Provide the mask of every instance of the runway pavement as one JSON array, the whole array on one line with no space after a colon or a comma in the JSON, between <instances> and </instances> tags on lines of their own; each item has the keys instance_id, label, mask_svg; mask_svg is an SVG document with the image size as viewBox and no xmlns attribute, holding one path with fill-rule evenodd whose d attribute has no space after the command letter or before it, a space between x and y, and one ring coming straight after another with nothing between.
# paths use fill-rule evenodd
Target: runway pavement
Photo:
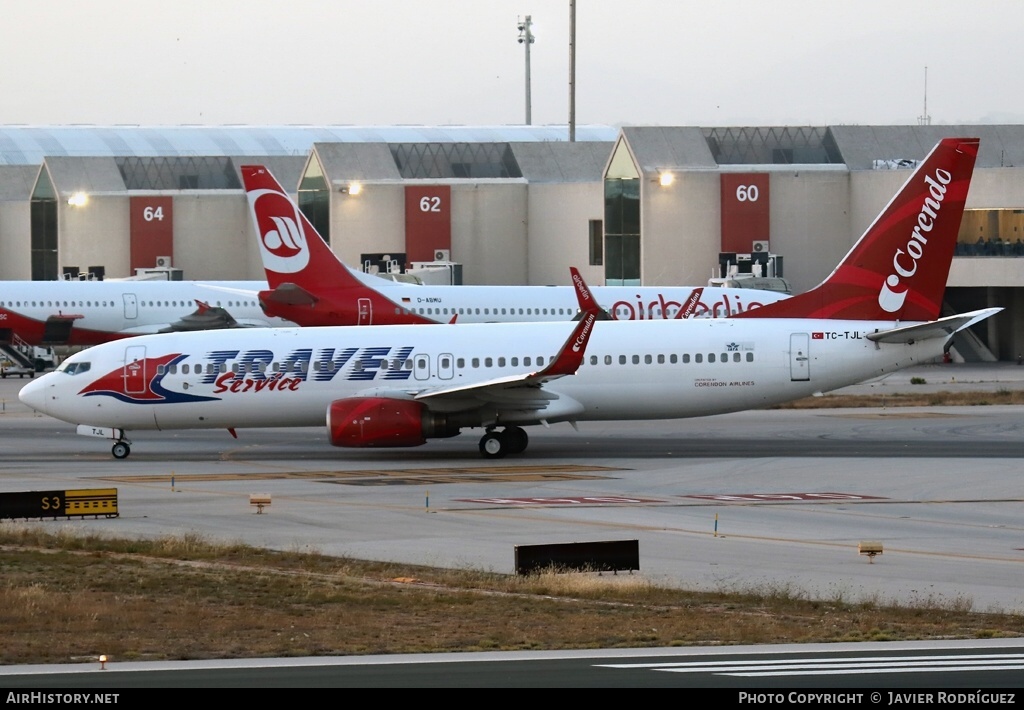
<instances>
[{"instance_id":1,"label":"runway pavement","mask_svg":"<svg viewBox=\"0 0 1024 710\"><path fill-rule=\"evenodd\" d=\"M1024 450L1024 408L1006 406L805 411L772 410L679 421L581 424L579 433L565 424L533 429L527 454L494 462L480 458L473 433L405 450L350 450L331 448L322 429L240 430L238 441L222 431L138 433L129 460L113 461L107 441L75 436L74 427L27 411L16 399L18 380L0 381L0 491L117 488L120 517L28 524L131 536L198 534L208 539L400 562L513 572L516 545L622 539L639 540L641 575L660 583L706 589L774 589L784 593L845 600L864 599L1024 612L1024 493L1020 481ZM1024 387L1024 366L937 365L919 368L841 391ZM884 553L872 561L857 552L860 541L881 541ZM250 494L269 494L273 503L260 515L250 503ZM924 377L927 385L910 385L910 377Z\"/></svg>"}]
</instances>

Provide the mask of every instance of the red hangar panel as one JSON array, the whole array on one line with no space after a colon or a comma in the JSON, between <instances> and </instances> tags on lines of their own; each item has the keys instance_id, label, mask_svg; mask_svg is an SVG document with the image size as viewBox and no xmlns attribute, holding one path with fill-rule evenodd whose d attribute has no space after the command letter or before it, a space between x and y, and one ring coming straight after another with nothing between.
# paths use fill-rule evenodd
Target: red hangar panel
<instances>
[{"instance_id":1,"label":"red hangar panel","mask_svg":"<svg viewBox=\"0 0 1024 710\"><path fill-rule=\"evenodd\" d=\"M130 201L130 266L132 273L139 268L152 268L157 266L157 256L168 256L173 258L173 198L169 196L131 196Z\"/></svg>"},{"instance_id":2,"label":"red hangar panel","mask_svg":"<svg viewBox=\"0 0 1024 710\"><path fill-rule=\"evenodd\" d=\"M451 236L451 211L450 206L451 190L449 185L413 185L405 187L405 208L406 250L408 262L427 262L441 260L450 260ZM448 258L436 253L440 251L449 254Z\"/></svg>"},{"instance_id":3,"label":"red hangar panel","mask_svg":"<svg viewBox=\"0 0 1024 710\"><path fill-rule=\"evenodd\" d=\"M745 254L762 251L768 251L767 246L770 236L769 177L768 173L726 173L721 175L721 251Z\"/></svg>"}]
</instances>

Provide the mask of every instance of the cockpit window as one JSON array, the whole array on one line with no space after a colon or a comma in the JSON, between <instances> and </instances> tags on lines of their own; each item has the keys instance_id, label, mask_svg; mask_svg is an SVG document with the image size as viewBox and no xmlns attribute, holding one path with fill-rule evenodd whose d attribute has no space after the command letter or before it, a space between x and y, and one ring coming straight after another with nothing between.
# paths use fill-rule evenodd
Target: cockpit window
<instances>
[{"instance_id":1,"label":"cockpit window","mask_svg":"<svg viewBox=\"0 0 1024 710\"><path fill-rule=\"evenodd\" d=\"M91 367L91 363L87 361L81 361L77 362L64 362L58 369L59 372L63 372L70 375L77 375L89 371Z\"/></svg>"}]
</instances>

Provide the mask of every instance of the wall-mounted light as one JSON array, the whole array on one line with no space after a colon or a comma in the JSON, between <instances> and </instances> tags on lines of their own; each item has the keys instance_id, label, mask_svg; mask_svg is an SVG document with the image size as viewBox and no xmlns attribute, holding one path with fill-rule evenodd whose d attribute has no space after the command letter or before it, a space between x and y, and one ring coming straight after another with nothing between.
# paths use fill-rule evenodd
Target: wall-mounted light
<instances>
[{"instance_id":1,"label":"wall-mounted light","mask_svg":"<svg viewBox=\"0 0 1024 710\"><path fill-rule=\"evenodd\" d=\"M69 197L68 202L69 205L75 207L81 207L87 204L88 200L86 193L82 192L76 192Z\"/></svg>"},{"instance_id":2,"label":"wall-mounted light","mask_svg":"<svg viewBox=\"0 0 1024 710\"><path fill-rule=\"evenodd\" d=\"M659 177L658 181L661 186L666 187L671 185L674 181L674 174L669 171L662 171L659 173Z\"/></svg>"},{"instance_id":3,"label":"wall-mounted light","mask_svg":"<svg viewBox=\"0 0 1024 710\"><path fill-rule=\"evenodd\" d=\"M362 185L357 182L352 182L347 186L340 189L341 193L355 196L361 193L362 189Z\"/></svg>"}]
</instances>

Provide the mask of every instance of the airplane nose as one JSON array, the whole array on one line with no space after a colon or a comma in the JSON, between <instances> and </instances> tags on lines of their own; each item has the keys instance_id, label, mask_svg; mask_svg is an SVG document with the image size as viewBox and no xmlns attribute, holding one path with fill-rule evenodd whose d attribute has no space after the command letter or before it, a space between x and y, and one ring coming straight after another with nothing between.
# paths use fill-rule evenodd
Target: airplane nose
<instances>
[{"instance_id":1,"label":"airplane nose","mask_svg":"<svg viewBox=\"0 0 1024 710\"><path fill-rule=\"evenodd\" d=\"M47 397L46 393L49 388L49 375L44 375L22 387L19 393L19 400L24 404L41 413L46 413Z\"/></svg>"}]
</instances>

